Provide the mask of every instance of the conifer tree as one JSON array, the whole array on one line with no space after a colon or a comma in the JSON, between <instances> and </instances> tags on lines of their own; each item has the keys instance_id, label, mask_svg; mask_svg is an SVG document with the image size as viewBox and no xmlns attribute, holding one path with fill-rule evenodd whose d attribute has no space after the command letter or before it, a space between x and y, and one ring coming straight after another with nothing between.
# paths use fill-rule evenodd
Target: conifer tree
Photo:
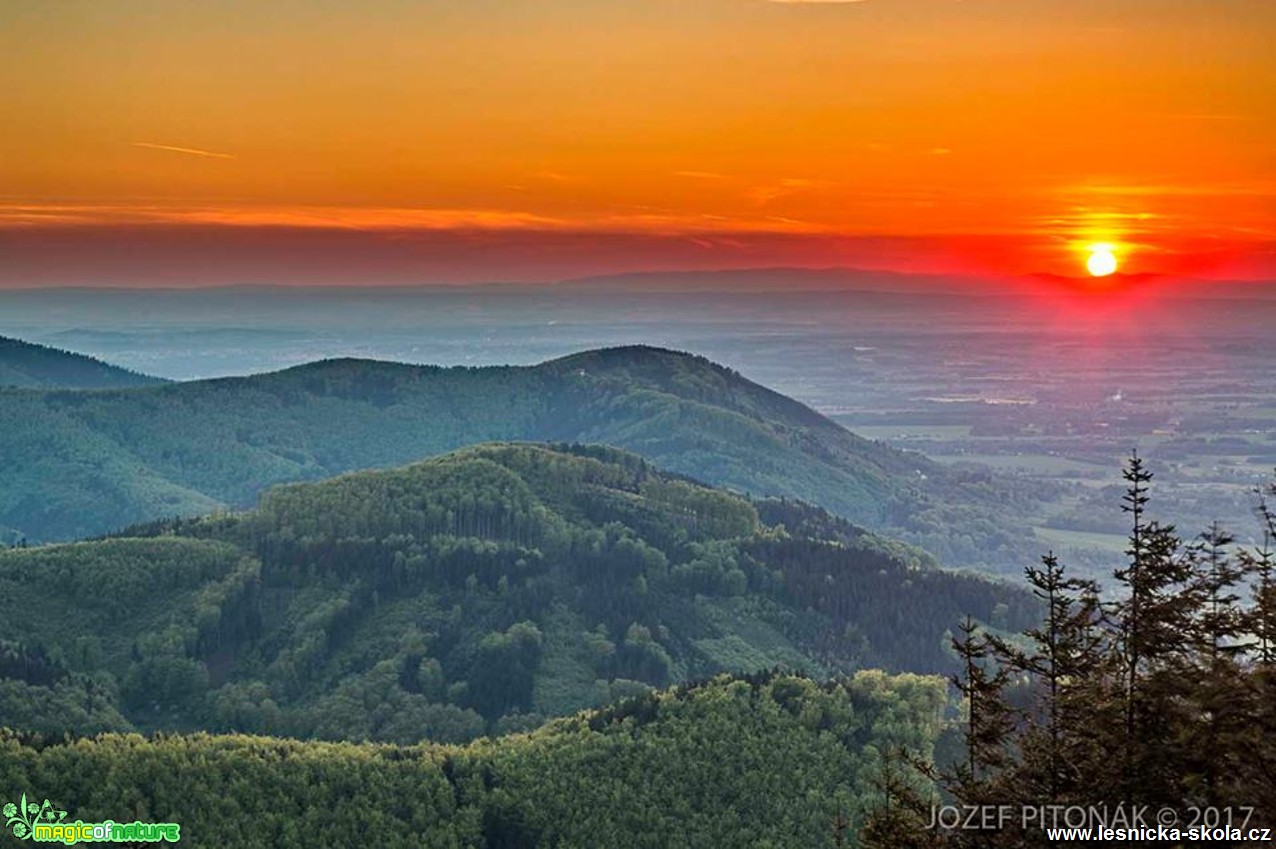
<instances>
[{"instance_id":1,"label":"conifer tree","mask_svg":"<svg viewBox=\"0 0 1276 849\"><path fill-rule=\"evenodd\" d=\"M1009 667L999 662L998 644L987 635L971 617L967 616L959 625L960 635L952 638L952 646L962 663L962 673L953 678L953 683L965 701L966 713L965 739L967 754L965 764L958 768L954 783L959 789L959 795L969 801L985 798L995 789L995 777L1012 761L1009 745L1015 726L1015 712L1007 702L1005 694L1011 675Z\"/></svg>"},{"instance_id":2,"label":"conifer tree","mask_svg":"<svg viewBox=\"0 0 1276 849\"><path fill-rule=\"evenodd\" d=\"M1041 567L1027 567L1026 579L1045 610L1042 625L1024 632L1032 647L1024 652L1007 646L1002 650L1008 664L1028 675L1035 695L1033 721L1025 728L1020 745L1026 781L1025 792L1053 805L1077 799L1082 791L1092 791L1095 766L1105 760L1105 742L1097 736L1097 730L1111 725L1110 718L1101 715L1109 703L1103 696L1105 634L1097 585L1092 581L1069 577L1056 556L1052 552L1043 557Z\"/></svg>"},{"instance_id":3,"label":"conifer tree","mask_svg":"<svg viewBox=\"0 0 1276 849\"><path fill-rule=\"evenodd\" d=\"M1143 800L1173 798L1170 786L1176 783L1171 764L1174 759L1170 730L1181 701L1182 669L1179 663L1190 651L1194 618L1200 603L1199 591L1192 585L1193 571L1190 559L1180 555L1181 544L1173 526L1146 519L1145 511L1152 474L1135 452L1123 473L1128 485L1121 507L1132 519L1126 567L1115 571L1121 598L1109 608L1123 662L1124 714L1125 737L1122 741L1122 798L1128 805Z\"/></svg>"},{"instance_id":4,"label":"conifer tree","mask_svg":"<svg viewBox=\"0 0 1276 849\"><path fill-rule=\"evenodd\" d=\"M1244 634L1246 616L1239 606L1239 586L1245 574L1241 564L1227 552L1234 540L1216 521L1201 535L1188 554L1195 573L1193 590L1201 603L1190 635L1195 642L1188 657L1181 663L1186 699L1190 709L1180 733L1183 738L1183 775L1188 801L1217 808L1225 804L1223 784L1238 768L1236 760L1243 749L1235 744L1246 733L1251 699L1244 697L1246 676L1240 661L1250 645Z\"/></svg>"}]
</instances>

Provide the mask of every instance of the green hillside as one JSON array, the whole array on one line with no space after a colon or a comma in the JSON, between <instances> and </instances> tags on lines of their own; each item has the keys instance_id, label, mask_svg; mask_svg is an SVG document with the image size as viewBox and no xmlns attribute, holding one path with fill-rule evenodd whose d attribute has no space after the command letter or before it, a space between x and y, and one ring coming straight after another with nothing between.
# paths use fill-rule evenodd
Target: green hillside
<instances>
[{"instance_id":1,"label":"green hillside","mask_svg":"<svg viewBox=\"0 0 1276 849\"><path fill-rule=\"evenodd\" d=\"M0 336L0 387L46 389L50 388L83 389L123 388L156 385L165 381L105 363L90 357L2 336Z\"/></svg>"},{"instance_id":2,"label":"green hillside","mask_svg":"<svg viewBox=\"0 0 1276 849\"><path fill-rule=\"evenodd\" d=\"M802 405L701 358L653 348L619 348L576 355L534 367L444 368L349 360L327 361L266 375L166 385L124 392L0 391L0 525L34 541L78 538L165 516L202 514L218 506L245 508L273 483L319 479L355 469L392 467L492 439L608 443L639 453L661 467L754 495L796 498L815 503L859 523L919 543L954 565L1015 566L1036 555L1032 540L1001 517L1009 503L1031 497L1001 482L952 473L925 458L862 439Z\"/></svg>"},{"instance_id":3,"label":"green hillside","mask_svg":"<svg viewBox=\"0 0 1276 849\"><path fill-rule=\"evenodd\" d=\"M272 489L257 510L237 516L160 523L131 530L128 537L0 552L0 716L5 724L50 733L142 729L238 731L331 739L464 741L485 733L516 730L646 690L717 674L780 667L822 676L870 666L914 672L948 672L954 667L945 635L965 613L998 628L1018 629L1033 621L1035 602L1018 588L931 568L916 550L885 542L816 508L786 501L753 501L660 472L635 455L607 448L496 444L471 448L397 470L351 474L326 482Z\"/></svg>"},{"instance_id":4,"label":"green hillside","mask_svg":"<svg viewBox=\"0 0 1276 849\"><path fill-rule=\"evenodd\" d=\"M628 701L618 706L558 721L534 732L459 746L308 743L263 737L193 735L147 739L131 734L52 743L0 733L0 784L8 802L49 800L72 821L177 822L183 846L216 847L386 846L391 847L624 847L828 847L854 845L854 828L876 804L882 753L902 747L929 757L939 731L946 686L941 679L867 672L826 685L786 675L716 680Z\"/></svg>"}]
</instances>

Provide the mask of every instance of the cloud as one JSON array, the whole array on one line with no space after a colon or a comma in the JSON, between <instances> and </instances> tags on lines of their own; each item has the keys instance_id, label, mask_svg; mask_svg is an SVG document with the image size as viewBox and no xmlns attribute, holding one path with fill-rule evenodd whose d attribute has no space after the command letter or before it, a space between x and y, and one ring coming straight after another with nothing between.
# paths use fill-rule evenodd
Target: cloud
<instances>
[{"instance_id":1,"label":"cloud","mask_svg":"<svg viewBox=\"0 0 1276 849\"><path fill-rule=\"evenodd\" d=\"M376 232L596 232L660 234L728 232L769 232L814 233L829 229L813 223L746 216L732 217L649 209L583 213L563 216L544 215L518 209L472 208L335 207L315 206L230 208L151 205L0 203L0 230L34 227L167 225L340 230Z\"/></svg>"},{"instance_id":2,"label":"cloud","mask_svg":"<svg viewBox=\"0 0 1276 849\"><path fill-rule=\"evenodd\" d=\"M680 170L672 173L676 176L690 179L709 180L722 180L727 179L724 175L714 172L691 170Z\"/></svg>"},{"instance_id":3,"label":"cloud","mask_svg":"<svg viewBox=\"0 0 1276 849\"><path fill-rule=\"evenodd\" d=\"M1109 185L1085 185L1067 188L1065 195L1082 195L1141 197L1253 197L1268 198L1276 195L1276 182L1255 181L1251 182L1204 182L1197 184L1169 184Z\"/></svg>"},{"instance_id":4,"label":"cloud","mask_svg":"<svg viewBox=\"0 0 1276 849\"><path fill-rule=\"evenodd\" d=\"M236 159L233 155L225 153L161 144L146 142L133 142L132 146L148 149L172 152L185 154L208 158L227 159Z\"/></svg>"},{"instance_id":5,"label":"cloud","mask_svg":"<svg viewBox=\"0 0 1276 849\"><path fill-rule=\"evenodd\" d=\"M798 4L849 4L853 3L866 2L866 0L768 0L768 2Z\"/></svg>"},{"instance_id":6,"label":"cloud","mask_svg":"<svg viewBox=\"0 0 1276 849\"><path fill-rule=\"evenodd\" d=\"M325 210L227 218L231 210L179 217L156 210L127 219L122 208L110 219L88 207L7 209L19 226L5 226L6 206L0 203L0 289L57 286L183 287L241 285L411 285L433 283L545 281L630 272L709 270L787 266L821 268L852 266L924 273L1073 271L1076 259L1070 248L1083 234L1058 226L1045 233L890 235L812 229L792 219L759 216L750 222L710 216L629 216L600 220L593 215L538 224L500 210ZM1269 235L1257 234L1164 241L1181 254L1147 254L1141 269L1174 271L1198 256L1218 259L1218 274L1274 279L1276 264ZM1135 232L1118 240L1124 245L1163 242ZM415 212L417 227L404 228ZM62 217L50 223L45 213Z\"/></svg>"},{"instance_id":7,"label":"cloud","mask_svg":"<svg viewBox=\"0 0 1276 849\"><path fill-rule=\"evenodd\" d=\"M564 173L550 170L543 170L527 175L534 179L558 183L573 183L582 181L579 176Z\"/></svg>"},{"instance_id":8,"label":"cloud","mask_svg":"<svg viewBox=\"0 0 1276 849\"><path fill-rule=\"evenodd\" d=\"M785 178L773 183L757 186L744 193L747 198L760 205L764 205L781 198L807 191L835 187L835 183L823 180L814 180L802 178Z\"/></svg>"},{"instance_id":9,"label":"cloud","mask_svg":"<svg viewBox=\"0 0 1276 849\"><path fill-rule=\"evenodd\" d=\"M592 223L576 228L422 229L409 232L302 226L234 226L189 223L134 226L44 226L0 229L0 289L64 285L174 288L237 285L412 285L433 283L547 281L632 272L705 270L791 266L821 268L850 265L924 271L954 270L946 243L930 238L866 236L783 231L783 222L771 221L766 231L731 230L727 221L685 221L692 229L647 229L601 230ZM997 248L980 247L978 254L1006 256L1005 238Z\"/></svg>"}]
</instances>

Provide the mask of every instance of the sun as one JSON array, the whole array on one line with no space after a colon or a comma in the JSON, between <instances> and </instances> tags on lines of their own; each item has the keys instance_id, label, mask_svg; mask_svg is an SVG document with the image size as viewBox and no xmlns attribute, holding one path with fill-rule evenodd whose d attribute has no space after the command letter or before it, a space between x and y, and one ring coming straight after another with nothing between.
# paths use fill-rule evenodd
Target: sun
<instances>
[{"instance_id":1,"label":"sun","mask_svg":"<svg viewBox=\"0 0 1276 849\"><path fill-rule=\"evenodd\" d=\"M1104 277L1112 274L1118 269L1118 263L1115 255L1111 247L1105 244L1096 244L1089 247L1089 256L1086 262L1087 271L1094 277Z\"/></svg>"}]
</instances>

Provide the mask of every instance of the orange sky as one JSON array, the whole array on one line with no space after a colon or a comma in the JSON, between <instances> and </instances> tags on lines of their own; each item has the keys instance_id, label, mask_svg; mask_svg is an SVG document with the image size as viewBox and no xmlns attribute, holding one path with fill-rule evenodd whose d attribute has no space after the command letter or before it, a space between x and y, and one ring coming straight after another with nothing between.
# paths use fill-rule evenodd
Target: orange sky
<instances>
[{"instance_id":1,"label":"orange sky","mask_svg":"<svg viewBox=\"0 0 1276 849\"><path fill-rule=\"evenodd\" d=\"M4 81L4 129L0 133L0 286L78 283L398 282L487 279L538 279L647 268L839 265L929 270L1079 273L1089 242L1114 242L1125 270L1276 277L1276 61L1276 2L1259 0L865 0L861 2L776 2L772 0L294 0L206 2L67 0L57 3L6 3L0 11L0 76Z\"/></svg>"}]
</instances>

